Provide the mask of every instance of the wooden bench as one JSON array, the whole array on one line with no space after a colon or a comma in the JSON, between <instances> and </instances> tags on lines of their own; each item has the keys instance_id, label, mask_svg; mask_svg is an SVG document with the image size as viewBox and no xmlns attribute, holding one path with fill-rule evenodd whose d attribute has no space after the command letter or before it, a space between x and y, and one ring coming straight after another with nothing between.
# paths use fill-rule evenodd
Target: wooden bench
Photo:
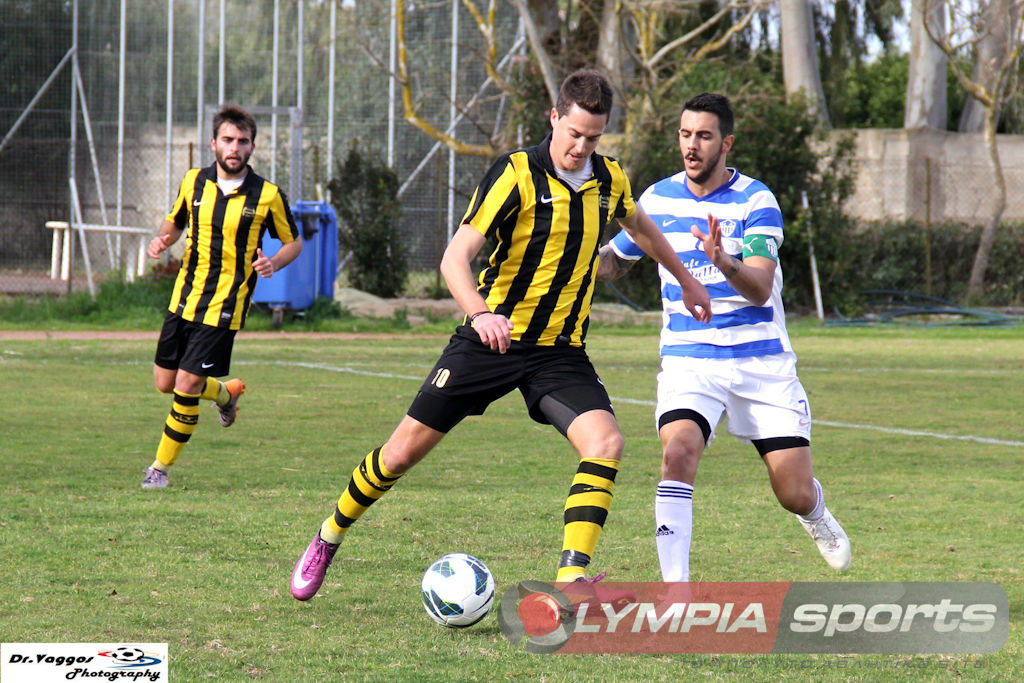
<instances>
[{"instance_id":1,"label":"wooden bench","mask_svg":"<svg viewBox=\"0 0 1024 683\"><path fill-rule=\"evenodd\" d=\"M137 248L129 252L130 263L126 269L126 277L129 282L133 282L136 276L142 276L145 271L146 250L150 239L155 235L155 231L150 229L122 226L115 226L80 223L70 223L66 221L46 221L45 227L53 231L50 279L57 279L59 269L59 279L66 281L70 278L71 230L134 235L137 240Z\"/></svg>"}]
</instances>

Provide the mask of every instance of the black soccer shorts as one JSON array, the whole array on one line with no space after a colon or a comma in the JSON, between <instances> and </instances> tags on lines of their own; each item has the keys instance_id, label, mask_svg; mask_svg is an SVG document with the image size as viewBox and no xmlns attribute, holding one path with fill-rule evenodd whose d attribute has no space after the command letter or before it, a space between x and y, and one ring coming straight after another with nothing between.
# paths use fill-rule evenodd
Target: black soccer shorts
<instances>
[{"instance_id":1,"label":"black soccer shorts","mask_svg":"<svg viewBox=\"0 0 1024 683\"><path fill-rule=\"evenodd\" d=\"M446 433L467 416L482 414L491 403L514 389L520 389L532 419L542 424L554 424L564 434L572 417L597 409L613 412L608 394L583 348L568 346L540 346L513 341L505 355L492 350L481 342L477 333L471 326L459 326L421 387L408 411L409 416L438 431ZM547 396L553 398L555 403L547 402L550 415L541 407L541 399ZM556 403L557 410L550 410Z\"/></svg>"},{"instance_id":2,"label":"black soccer shorts","mask_svg":"<svg viewBox=\"0 0 1024 683\"><path fill-rule=\"evenodd\" d=\"M227 375L230 370L230 363L236 331L218 328L203 324L185 320L173 312L168 311L159 337L154 363L159 367L172 370L181 369L203 377L219 377Z\"/></svg>"}]
</instances>

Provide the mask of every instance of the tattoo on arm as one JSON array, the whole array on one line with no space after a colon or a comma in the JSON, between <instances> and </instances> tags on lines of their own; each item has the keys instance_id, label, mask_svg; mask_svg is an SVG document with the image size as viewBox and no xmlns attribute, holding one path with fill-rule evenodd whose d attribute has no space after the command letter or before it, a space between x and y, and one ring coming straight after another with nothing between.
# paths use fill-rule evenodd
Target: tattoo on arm
<instances>
[{"instance_id":1,"label":"tattoo on arm","mask_svg":"<svg viewBox=\"0 0 1024 683\"><path fill-rule=\"evenodd\" d=\"M628 272L636 262L620 258L615 254L610 245L605 245L599 249L599 262L596 275L598 280L609 281L616 280L620 278Z\"/></svg>"},{"instance_id":2,"label":"tattoo on arm","mask_svg":"<svg viewBox=\"0 0 1024 683\"><path fill-rule=\"evenodd\" d=\"M728 267L724 270L724 274L727 280L728 279L734 276L738 273L739 269L739 262L734 257L730 257L730 261Z\"/></svg>"}]
</instances>

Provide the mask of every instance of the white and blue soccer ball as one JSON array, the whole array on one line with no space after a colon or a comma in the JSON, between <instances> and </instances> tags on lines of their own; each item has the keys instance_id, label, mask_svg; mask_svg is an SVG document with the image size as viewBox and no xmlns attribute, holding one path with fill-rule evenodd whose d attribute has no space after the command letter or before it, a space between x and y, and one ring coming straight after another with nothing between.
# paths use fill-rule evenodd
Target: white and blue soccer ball
<instances>
[{"instance_id":1,"label":"white and blue soccer ball","mask_svg":"<svg viewBox=\"0 0 1024 683\"><path fill-rule=\"evenodd\" d=\"M428 615L440 625L453 628L464 628L477 623L487 615L493 605L495 594L495 584L493 576L485 564L473 556L462 553L450 553L438 559L426 570L421 583L423 605Z\"/></svg>"}]
</instances>

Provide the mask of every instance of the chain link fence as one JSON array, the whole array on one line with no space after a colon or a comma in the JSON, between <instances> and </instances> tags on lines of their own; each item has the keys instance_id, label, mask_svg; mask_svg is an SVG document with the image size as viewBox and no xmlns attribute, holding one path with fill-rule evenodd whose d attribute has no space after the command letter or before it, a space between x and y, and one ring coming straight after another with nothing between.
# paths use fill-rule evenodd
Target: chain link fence
<instances>
[{"instance_id":1,"label":"chain link fence","mask_svg":"<svg viewBox=\"0 0 1024 683\"><path fill-rule=\"evenodd\" d=\"M288 191L290 202L318 199L337 165L354 145L363 153L388 158L390 127L392 166L403 185L401 234L410 255L410 294L437 286L436 269L452 223L458 221L489 159L456 156L450 182L449 150L403 120L401 88L389 89L391 2L335 1L309 0L136 0L126 3L124 61L121 67L121 0L38 1L34 3L0 2L0 55L0 130L5 134L0 156L0 295L69 292L116 271L133 271L139 235L107 231L65 235L72 243L64 281L60 276L63 243L55 251L53 221L142 228L154 233L169 208L183 174L189 167L210 164L210 111L224 101L255 109L258 129L252 167ZM453 86L461 117L451 135L468 144L483 144L499 125L504 103L493 86L488 87L480 31L458 0L411 4L406 11L406 47L413 97L419 115L440 130L449 129ZM510 4L499 3L496 36L499 59L514 48L519 33L518 18ZM291 114L301 111L301 127L292 126ZM334 95L331 100L332 46Z\"/></svg>"}]
</instances>

